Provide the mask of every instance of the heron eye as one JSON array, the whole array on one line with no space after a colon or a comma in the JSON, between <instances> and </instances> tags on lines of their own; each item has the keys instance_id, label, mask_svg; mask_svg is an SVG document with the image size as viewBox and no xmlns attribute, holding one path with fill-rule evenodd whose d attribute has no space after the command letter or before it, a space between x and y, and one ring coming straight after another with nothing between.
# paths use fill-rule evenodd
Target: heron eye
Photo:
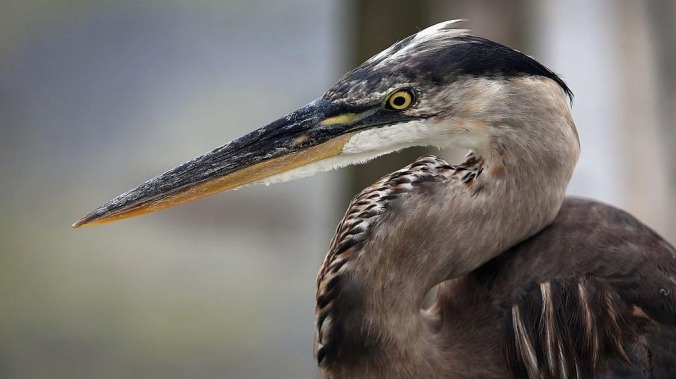
<instances>
[{"instance_id":1,"label":"heron eye","mask_svg":"<svg viewBox=\"0 0 676 379\"><path fill-rule=\"evenodd\" d=\"M411 90L405 89L407 90L400 90L395 92L389 96L386 102L386 108L399 111L409 108L412 104L414 99L414 95Z\"/></svg>"}]
</instances>

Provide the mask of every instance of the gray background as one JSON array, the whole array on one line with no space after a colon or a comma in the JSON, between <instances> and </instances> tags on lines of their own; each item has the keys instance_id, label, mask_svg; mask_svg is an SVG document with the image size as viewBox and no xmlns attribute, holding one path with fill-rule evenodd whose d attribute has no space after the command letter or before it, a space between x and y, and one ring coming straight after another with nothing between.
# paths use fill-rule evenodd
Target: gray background
<instances>
[{"instance_id":1,"label":"gray background","mask_svg":"<svg viewBox=\"0 0 676 379\"><path fill-rule=\"evenodd\" d=\"M165 170L288 113L321 95L348 67L352 21L352 3L326 0L261 1L160 1L0 0L0 378L316 378L312 352L314 277L344 207L346 171L335 172L270 187L256 186L212 197L167 211L100 227L72 230L69 224L99 204ZM628 209L674 242L673 127L673 42L656 18L673 17L673 2L585 1L526 2L527 52L562 75L576 93L574 113L583 143L583 154L570 193L594 197ZM490 1L476 1L445 8L442 1L432 19L468 18L476 34L500 40L504 33Z\"/></svg>"}]
</instances>

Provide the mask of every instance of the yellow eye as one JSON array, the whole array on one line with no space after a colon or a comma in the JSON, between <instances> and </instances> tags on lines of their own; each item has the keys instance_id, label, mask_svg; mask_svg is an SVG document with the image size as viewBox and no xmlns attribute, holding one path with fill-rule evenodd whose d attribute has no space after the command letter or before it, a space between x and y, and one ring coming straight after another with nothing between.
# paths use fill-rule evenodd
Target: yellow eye
<instances>
[{"instance_id":1,"label":"yellow eye","mask_svg":"<svg viewBox=\"0 0 676 379\"><path fill-rule=\"evenodd\" d=\"M406 89L397 91L390 95L386 101L386 107L390 109L400 111L409 108L412 104L414 100L414 93L410 90Z\"/></svg>"}]
</instances>

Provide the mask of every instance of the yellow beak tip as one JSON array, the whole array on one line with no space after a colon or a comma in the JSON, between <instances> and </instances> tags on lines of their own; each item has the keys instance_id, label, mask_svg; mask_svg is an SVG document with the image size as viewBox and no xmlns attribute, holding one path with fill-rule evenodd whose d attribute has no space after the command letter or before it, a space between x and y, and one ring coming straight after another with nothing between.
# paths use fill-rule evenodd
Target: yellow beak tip
<instances>
[{"instance_id":1,"label":"yellow beak tip","mask_svg":"<svg viewBox=\"0 0 676 379\"><path fill-rule=\"evenodd\" d=\"M83 226L87 226L87 223L84 218L81 219L75 222L70 226L73 228L79 228Z\"/></svg>"}]
</instances>

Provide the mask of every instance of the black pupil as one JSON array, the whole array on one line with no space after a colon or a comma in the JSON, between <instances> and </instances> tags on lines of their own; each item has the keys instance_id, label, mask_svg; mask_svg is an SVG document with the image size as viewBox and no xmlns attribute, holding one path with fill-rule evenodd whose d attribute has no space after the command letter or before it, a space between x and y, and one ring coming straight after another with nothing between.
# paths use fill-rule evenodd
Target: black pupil
<instances>
[{"instance_id":1,"label":"black pupil","mask_svg":"<svg viewBox=\"0 0 676 379\"><path fill-rule=\"evenodd\" d=\"M393 105L398 106L402 106L405 104L406 100L404 96L397 96L392 100Z\"/></svg>"}]
</instances>

